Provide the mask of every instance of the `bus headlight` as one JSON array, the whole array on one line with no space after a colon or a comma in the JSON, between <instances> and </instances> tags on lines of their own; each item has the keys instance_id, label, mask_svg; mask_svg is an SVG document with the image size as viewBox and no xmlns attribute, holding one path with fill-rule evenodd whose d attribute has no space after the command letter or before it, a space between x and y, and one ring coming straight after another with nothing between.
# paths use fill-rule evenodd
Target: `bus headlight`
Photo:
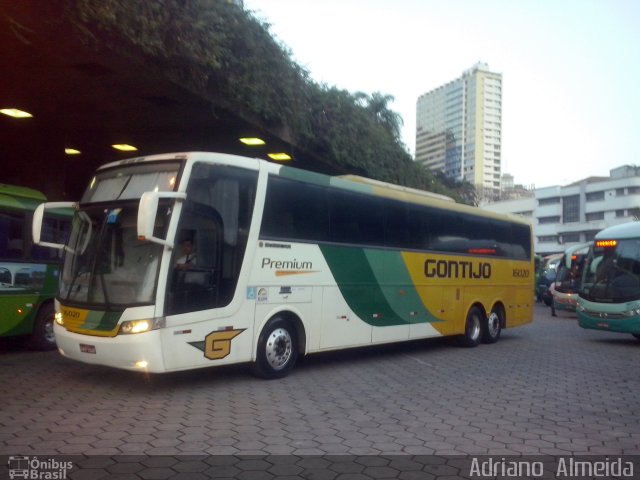
<instances>
[{"instance_id":1,"label":"bus headlight","mask_svg":"<svg viewBox=\"0 0 640 480\"><path fill-rule=\"evenodd\" d=\"M577 311L583 312L587 310L586 309L579 301L576 306Z\"/></svg>"},{"instance_id":2,"label":"bus headlight","mask_svg":"<svg viewBox=\"0 0 640 480\"><path fill-rule=\"evenodd\" d=\"M61 312L56 312L54 315L54 319L57 324L63 326L64 324L64 320L63 316Z\"/></svg>"},{"instance_id":3,"label":"bus headlight","mask_svg":"<svg viewBox=\"0 0 640 480\"><path fill-rule=\"evenodd\" d=\"M629 310L621 312L623 316L630 317L640 316L640 309L631 309L633 310Z\"/></svg>"},{"instance_id":4,"label":"bus headlight","mask_svg":"<svg viewBox=\"0 0 640 480\"><path fill-rule=\"evenodd\" d=\"M148 331L155 330L160 328L164 328L165 324L165 317L159 317L161 318L145 319L126 321L121 324L118 334L130 334L143 333Z\"/></svg>"}]
</instances>

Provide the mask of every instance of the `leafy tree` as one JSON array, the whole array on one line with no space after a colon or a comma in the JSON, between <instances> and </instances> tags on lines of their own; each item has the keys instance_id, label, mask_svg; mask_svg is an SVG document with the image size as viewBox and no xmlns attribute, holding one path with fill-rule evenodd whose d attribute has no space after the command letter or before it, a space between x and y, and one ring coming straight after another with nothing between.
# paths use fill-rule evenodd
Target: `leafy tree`
<instances>
[{"instance_id":1,"label":"leafy tree","mask_svg":"<svg viewBox=\"0 0 640 480\"><path fill-rule=\"evenodd\" d=\"M400 138L401 128L404 123L402 118L397 112L391 111L388 104L396 99L392 95L375 92L370 96L362 92L356 92L355 97L359 104L372 114L374 120L388 131L395 141L399 142Z\"/></svg>"},{"instance_id":2,"label":"leafy tree","mask_svg":"<svg viewBox=\"0 0 640 480\"><path fill-rule=\"evenodd\" d=\"M142 58L151 66L214 104L260 124L303 150L325 159L339 169L386 181L445 194L460 200L464 197L445 186L430 172L415 163L400 140L401 116L388 108L393 96L377 92L369 95L347 91L314 82L307 71L293 60L291 52L270 35L269 26L235 3L224 0L156 0L152 2L134 2L126 0L48 0L47 7L54 11L64 11L65 22L70 22L80 40L86 44L105 44L138 60Z\"/></svg>"},{"instance_id":3,"label":"leafy tree","mask_svg":"<svg viewBox=\"0 0 640 480\"><path fill-rule=\"evenodd\" d=\"M465 180L459 180L446 176L444 172L439 171L435 173L435 175L439 182L447 188L455 192L462 202L469 205L478 206L480 199L477 190L473 184Z\"/></svg>"}]
</instances>

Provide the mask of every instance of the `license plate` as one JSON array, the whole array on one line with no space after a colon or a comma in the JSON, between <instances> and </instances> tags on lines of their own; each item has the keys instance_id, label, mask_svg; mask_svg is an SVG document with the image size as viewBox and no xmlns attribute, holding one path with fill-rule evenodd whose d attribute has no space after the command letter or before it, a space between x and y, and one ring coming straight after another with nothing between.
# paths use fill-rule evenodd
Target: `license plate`
<instances>
[{"instance_id":1,"label":"license plate","mask_svg":"<svg viewBox=\"0 0 640 480\"><path fill-rule=\"evenodd\" d=\"M91 354L96 354L96 349L94 345L82 344L80 344L80 348L81 352Z\"/></svg>"}]
</instances>

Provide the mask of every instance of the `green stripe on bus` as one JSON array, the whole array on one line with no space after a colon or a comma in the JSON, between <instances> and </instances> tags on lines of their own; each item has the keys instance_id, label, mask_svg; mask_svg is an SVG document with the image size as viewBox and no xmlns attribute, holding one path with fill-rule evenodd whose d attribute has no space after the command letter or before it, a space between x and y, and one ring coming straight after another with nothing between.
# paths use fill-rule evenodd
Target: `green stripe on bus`
<instances>
[{"instance_id":1,"label":"green stripe on bus","mask_svg":"<svg viewBox=\"0 0 640 480\"><path fill-rule=\"evenodd\" d=\"M382 285L382 291L387 302L397 315L404 319L405 323L413 323L436 322L440 321L426 308L417 292L404 262L401 252L366 249L364 252L379 285Z\"/></svg>"},{"instance_id":2,"label":"green stripe on bus","mask_svg":"<svg viewBox=\"0 0 640 480\"><path fill-rule=\"evenodd\" d=\"M368 249L322 245L321 250L328 264L342 294L352 311L365 322L374 326L389 326L438 321L424 306L413 285L406 269L400 252L374 250Z\"/></svg>"},{"instance_id":3,"label":"green stripe on bus","mask_svg":"<svg viewBox=\"0 0 640 480\"><path fill-rule=\"evenodd\" d=\"M337 187L342 189L364 193L371 194L373 190L370 186L347 180L336 177L331 177L313 172L282 166L278 173L279 176L316 185Z\"/></svg>"},{"instance_id":4,"label":"green stripe on bus","mask_svg":"<svg viewBox=\"0 0 640 480\"><path fill-rule=\"evenodd\" d=\"M282 177L304 182L324 186L328 186L331 177L313 172L298 169L284 166L282 166L277 174Z\"/></svg>"},{"instance_id":5,"label":"green stripe on bus","mask_svg":"<svg viewBox=\"0 0 640 480\"><path fill-rule=\"evenodd\" d=\"M83 329L98 331L110 331L115 328L123 312L112 312L90 311L89 312L85 321L81 327Z\"/></svg>"}]
</instances>

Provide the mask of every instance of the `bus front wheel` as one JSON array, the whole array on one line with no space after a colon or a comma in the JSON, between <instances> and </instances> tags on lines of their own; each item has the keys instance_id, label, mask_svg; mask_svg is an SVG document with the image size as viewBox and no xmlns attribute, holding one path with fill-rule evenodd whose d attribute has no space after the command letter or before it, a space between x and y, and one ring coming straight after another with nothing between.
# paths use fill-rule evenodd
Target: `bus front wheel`
<instances>
[{"instance_id":1,"label":"bus front wheel","mask_svg":"<svg viewBox=\"0 0 640 480\"><path fill-rule=\"evenodd\" d=\"M261 378L268 379L282 378L288 374L293 368L296 362L298 354L298 350L296 333L290 322L280 317L275 317L269 321L262 331L258 340L256 361L253 366L252 370L254 374Z\"/></svg>"},{"instance_id":2,"label":"bus front wheel","mask_svg":"<svg viewBox=\"0 0 640 480\"><path fill-rule=\"evenodd\" d=\"M56 348L56 342L53 327L55 311L53 303L49 302L41 307L36 317L29 342L30 347L37 350L52 350Z\"/></svg>"},{"instance_id":3,"label":"bus front wheel","mask_svg":"<svg viewBox=\"0 0 640 480\"><path fill-rule=\"evenodd\" d=\"M460 343L464 347L475 347L481 342L482 325L484 321L484 314L480 308L475 306L470 309L465 322L465 331Z\"/></svg>"}]
</instances>

